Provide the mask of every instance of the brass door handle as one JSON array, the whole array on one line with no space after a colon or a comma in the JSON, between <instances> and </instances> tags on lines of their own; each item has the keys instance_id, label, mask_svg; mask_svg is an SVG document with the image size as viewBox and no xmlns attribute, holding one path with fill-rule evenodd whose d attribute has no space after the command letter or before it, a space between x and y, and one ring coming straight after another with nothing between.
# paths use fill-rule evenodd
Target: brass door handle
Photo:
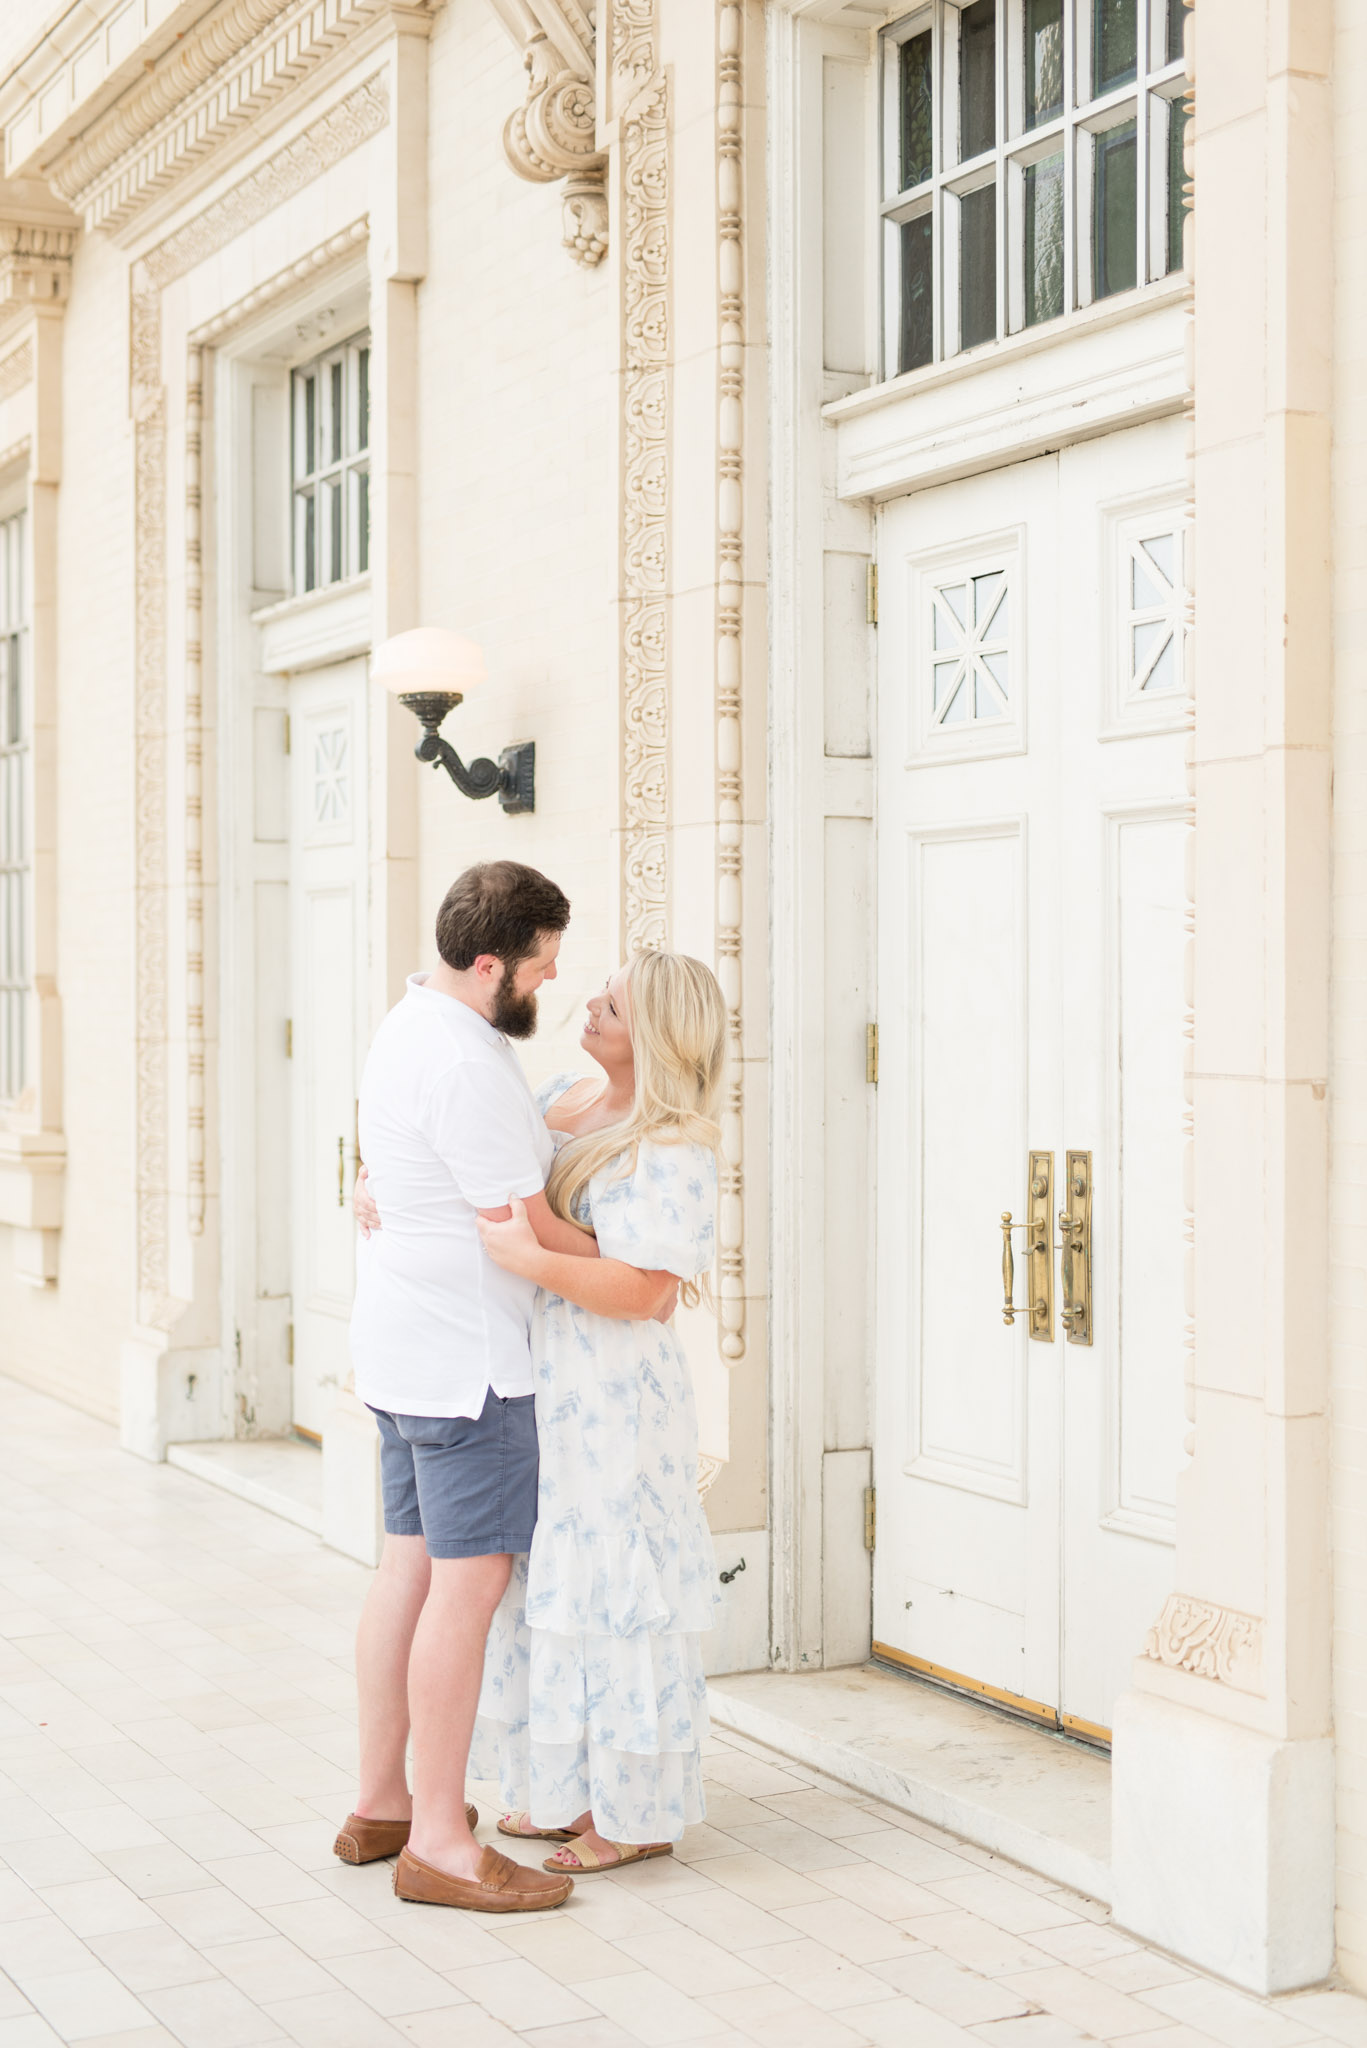
<instances>
[{"instance_id":1,"label":"brass door handle","mask_svg":"<svg viewBox=\"0 0 1367 2048\"><path fill-rule=\"evenodd\" d=\"M1033 1151L1031 1155L1027 1220L1014 1224L1010 1211L1002 1212L1000 1226L1002 1234L1003 1322L1012 1325L1018 1312L1028 1314L1031 1339L1053 1342L1053 1301L1052 1226L1053 1154ZM1014 1303L1014 1259L1011 1235L1013 1229L1025 1230L1028 1302L1018 1311Z\"/></svg>"},{"instance_id":2,"label":"brass door handle","mask_svg":"<svg viewBox=\"0 0 1367 2048\"><path fill-rule=\"evenodd\" d=\"M1061 1243L1060 1269L1064 1304L1060 1314L1068 1343L1092 1345L1092 1153L1072 1150L1066 1154L1066 1207L1059 1211L1058 1221Z\"/></svg>"}]
</instances>

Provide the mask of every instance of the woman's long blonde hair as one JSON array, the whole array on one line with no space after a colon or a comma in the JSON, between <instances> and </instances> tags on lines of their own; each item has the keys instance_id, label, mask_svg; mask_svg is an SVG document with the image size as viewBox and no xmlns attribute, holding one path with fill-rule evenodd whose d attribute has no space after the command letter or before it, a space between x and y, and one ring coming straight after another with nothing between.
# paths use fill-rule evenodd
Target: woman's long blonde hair
<instances>
[{"instance_id":1,"label":"woman's long blonde hair","mask_svg":"<svg viewBox=\"0 0 1367 2048\"><path fill-rule=\"evenodd\" d=\"M691 956L651 950L634 955L627 968L629 1025L634 1061L634 1098L630 1116L618 1123L569 1140L558 1151L545 1189L551 1209L564 1220L575 1221L574 1206L590 1180L619 1159L623 1176L634 1171L639 1143L644 1139L667 1143L695 1143L717 1151L720 1141L719 1111L726 1050L727 1012L722 990L712 970Z\"/></svg>"}]
</instances>

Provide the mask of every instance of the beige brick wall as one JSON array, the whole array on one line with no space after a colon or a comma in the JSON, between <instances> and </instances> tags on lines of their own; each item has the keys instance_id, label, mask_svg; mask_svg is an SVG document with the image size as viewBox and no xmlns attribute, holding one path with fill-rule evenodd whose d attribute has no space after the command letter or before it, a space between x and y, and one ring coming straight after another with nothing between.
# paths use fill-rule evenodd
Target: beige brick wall
<instances>
[{"instance_id":1,"label":"beige brick wall","mask_svg":"<svg viewBox=\"0 0 1367 2048\"><path fill-rule=\"evenodd\" d=\"M1367 1990L1367 17L1343 3L1336 9L1335 90L1335 444L1334 477L1335 615L1335 897L1331 1331L1335 1609L1334 1649L1337 1786L1337 1934L1341 1970L1356 1987Z\"/></svg>"},{"instance_id":2,"label":"beige brick wall","mask_svg":"<svg viewBox=\"0 0 1367 2048\"><path fill-rule=\"evenodd\" d=\"M525 95L525 73L486 0L453 0L437 17L431 44L430 259L419 302L421 620L471 632L487 649L489 683L451 717L446 732L465 759L529 737L537 742L537 808L533 817L505 817L494 800L472 805L440 774L420 772L420 919L426 958L433 912L451 879L474 858L509 857L540 867L564 886L574 910L558 984L544 991L541 1029L526 1056L534 1075L585 1064L577 1042L583 997L617 964L616 891L617 763L614 310L607 267L587 273L561 249L561 188L522 183L507 168L500 140L503 122Z\"/></svg>"}]
</instances>

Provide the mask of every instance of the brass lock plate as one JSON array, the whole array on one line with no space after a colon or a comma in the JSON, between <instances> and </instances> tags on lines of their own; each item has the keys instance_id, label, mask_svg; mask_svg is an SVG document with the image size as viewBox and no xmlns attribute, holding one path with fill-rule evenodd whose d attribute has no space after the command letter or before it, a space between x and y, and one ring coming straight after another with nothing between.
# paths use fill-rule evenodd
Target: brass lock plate
<instances>
[{"instance_id":1,"label":"brass lock plate","mask_svg":"<svg viewBox=\"0 0 1367 2048\"><path fill-rule=\"evenodd\" d=\"M1068 1343L1092 1345L1092 1154L1088 1151L1068 1151L1066 1157L1064 1203L1059 1216L1063 1305L1061 1315Z\"/></svg>"},{"instance_id":2,"label":"brass lock plate","mask_svg":"<svg viewBox=\"0 0 1367 2048\"><path fill-rule=\"evenodd\" d=\"M1037 1341L1054 1342L1053 1219L1053 1182L1054 1154L1041 1151L1029 1153L1029 1181L1026 1217L1026 1272L1030 1338Z\"/></svg>"}]
</instances>

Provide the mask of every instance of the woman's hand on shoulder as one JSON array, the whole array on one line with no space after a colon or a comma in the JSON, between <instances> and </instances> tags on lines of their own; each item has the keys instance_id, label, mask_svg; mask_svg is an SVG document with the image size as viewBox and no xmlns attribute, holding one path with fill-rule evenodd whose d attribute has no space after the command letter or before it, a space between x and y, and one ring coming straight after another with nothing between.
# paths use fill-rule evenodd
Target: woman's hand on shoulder
<instances>
[{"instance_id":1,"label":"woman's hand on shoulder","mask_svg":"<svg viewBox=\"0 0 1367 2048\"><path fill-rule=\"evenodd\" d=\"M498 1219L481 1212L476 1221L484 1248L494 1263L506 1270L528 1277L535 1277L535 1269L542 1256L542 1248L528 1217L526 1205L522 1199L512 1196L509 1206L511 1213L506 1219Z\"/></svg>"}]
</instances>

